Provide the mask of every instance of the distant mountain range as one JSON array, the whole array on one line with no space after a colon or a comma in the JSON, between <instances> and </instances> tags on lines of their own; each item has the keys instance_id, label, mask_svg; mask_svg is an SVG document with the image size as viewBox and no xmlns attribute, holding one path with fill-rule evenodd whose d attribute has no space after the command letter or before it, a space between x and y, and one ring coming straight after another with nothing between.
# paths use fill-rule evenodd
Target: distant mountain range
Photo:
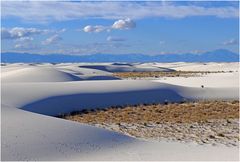
<instances>
[{"instance_id":1,"label":"distant mountain range","mask_svg":"<svg viewBox=\"0 0 240 162\"><path fill-rule=\"evenodd\" d=\"M82 62L239 62L239 54L223 49L218 49L220 50L216 50L199 54L188 53L184 54L162 54L153 56L140 54L103 54L81 55L74 55L54 54L42 55L38 54L20 53L15 53L11 52L5 53L1 53L1 62L4 63L20 63L18 62L25 63L40 63L44 62L51 63Z\"/></svg>"}]
</instances>

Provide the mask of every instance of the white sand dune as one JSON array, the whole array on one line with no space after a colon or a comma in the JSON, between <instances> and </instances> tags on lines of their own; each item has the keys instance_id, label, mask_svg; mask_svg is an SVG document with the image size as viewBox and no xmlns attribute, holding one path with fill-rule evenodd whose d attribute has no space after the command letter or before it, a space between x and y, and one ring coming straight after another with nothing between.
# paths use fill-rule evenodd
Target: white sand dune
<instances>
[{"instance_id":1,"label":"white sand dune","mask_svg":"<svg viewBox=\"0 0 240 162\"><path fill-rule=\"evenodd\" d=\"M143 141L113 132L74 122L52 117L52 116L85 108L101 108L114 105L145 103L171 101L180 101L184 99L238 99L238 86L221 86L227 83L223 81L216 86L203 88L196 86L190 86L178 84L171 84L154 81L108 80L94 81L75 80L73 76L82 79L79 76L87 77L92 75L90 71L86 72L74 64L72 69L68 63L61 65L48 65L50 66L37 65L31 68L25 65L21 68L22 65L14 65L15 67L19 66L19 70L11 68L7 69L9 65L3 67L1 93L2 91L2 143L1 148L2 154L2 160L238 160L238 149L232 147L207 145L203 146L191 143L161 142L151 142ZM104 69L95 69L99 71L97 76L104 76ZM82 74L75 75L76 71ZM112 66L124 66L126 65L114 65Z\"/></svg>"},{"instance_id":2,"label":"white sand dune","mask_svg":"<svg viewBox=\"0 0 240 162\"><path fill-rule=\"evenodd\" d=\"M123 64L115 64L111 65L86 65L78 66L84 68L94 69L110 72L136 72L153 71L174 71L174 70L166 68L150 66L139 65Z\"/></svg>"},{"instance_id":3,"label":"white sand dune","mask_svg":"<svg viewBox=\"0 0 240 162\"><path fill-rule=\"evenodd\" d=\"M228 89L230 88L238 90L239 88L239 73L237 72L233 72L231 73L212 73L210 74L197 77L165 77L161 78L158 80L156 81L163 83L167 83L171 84L184 86L191 87L201 87L202 84L205 88L228 88Z\"/></svg>"},{"instance_id":4,"label":"white sand dune","mask_svg":"<svg viewBox=\"0 0 240 162\"><path fill-rule=\"evenodd\" d=\"M239 64L238 62L230 63L210 63L190 63L179 62L175 63L156 63L152 64L152 63L149 64L158 67L163 67L170 68L175 70L190 71L239 71Z\"/></svg>"},{"instance_id":5,"label":"white sand dune","mask_svg":"<svg viewBox=\"0 0 240 162\"><path fill-rule=\"evenodd\" d=\"M86 68L80 68L79 65L75 66L72 65L68 66L70 65L65 66L63 65L56 68L59 70L65 72L70 73L76 76L77 76L83 80L119 80L119 78L112 76L112 73L109 73L109 72L96 69Z\"/></svg>"},{"instance_id":6,"label":"white sand dune","mask_svg":"<svg viewBox=\"0 0 240 162\"><path fill-rule=\"evenodd\" d=\"M184 144L172 142L146 142L142 141L116 133L86 125L64 120L32 113L5 106L2 106L2 155L2 160L33 160L68 160L66 161L73 160L237 160L238 149L230 148L221 146L217 147L205 146L199 146L195 144Z\"/></svg>"},{"instance_id":7,"label":"white sand dune","mask_svg":"<svg viewBox=\"0 0 240 162\"><path fill-rule=\"evenodd\" d=\"M116 105L146 103L157 103L166 101L166 100L170 102L186 100L209 99L238 99L238 89L234 88L192 88L172 85L164 83L159 83L150 81L114 80L105 81L95 81L63 82L33 83L27 83L3 84L2 89L2 99L6 105L19 107L33 112L50 115L57 115L61 113L65 113L71 111L80 110L86 108L101 108Z\"/></svg>"},{"instance_id":8,"label":"white sand dune","mask_svg":"<svg viewBox=\"0 0 240 162\"><path fill-rule=\"evenodd\" d=\"M1 77L1 81L4 82L10 83L11 82L60 82L73 81L77 81L81 80L80 78L74 75L56 70L54 68L38 67L28 67L26 68L25 68L14 70L9 71L2 73Z\"/></svg>"},{"instance_id":9,"label":"white sand dune","mask_svg":"<svg viewBox=\"0 0 240 162\"><path fill-rule=\"evenodd\" d=\"M110 75L110 74L103 71L96 70L80 69L78 67L78 70L74 69L64 68L42 67L33 67L29 66L31 67L22 67L20 68L16 67L4 68L2 72L1 79L2 82L8 82L6 83L15 82L64 82L71 81L90 80L119 80L119 78Z\"/></svg>"}]
</instances>

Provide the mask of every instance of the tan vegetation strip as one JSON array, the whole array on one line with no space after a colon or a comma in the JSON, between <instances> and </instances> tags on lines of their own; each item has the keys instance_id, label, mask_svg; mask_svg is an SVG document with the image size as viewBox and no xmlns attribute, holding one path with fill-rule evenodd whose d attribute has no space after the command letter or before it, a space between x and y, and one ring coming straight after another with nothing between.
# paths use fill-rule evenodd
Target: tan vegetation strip
<instances>
[{"instance_id":1,"label":"tan vegetation strip","mask_svg":"<svg viewBox=\"0 0 240 162\"><path fill-rule=\"evenodd\" d=\"M224 145L234 147L238 147L240 138L239 133L239 101L200 101L198 102L160 104L144 105L140 105L121 107L113 107L102 110L84 110L80 112L74 112L60 116L61 117L66 119L88 124L122 133L134 137L149 140L165 140L185 142L195 142L199 144Z\"/></svg>"},{"instance_id":2,"label":"tan vegetation strip","mask_svg":"<svg viewBox=\"0 0 240 162\"><path fill-rule=\"evenodd\" d=\"M85 110L68 114L61 116L66 119L77 121L84 123L118 123L122 122L127 123L146 123L150 122L157 123L166 123L164 122L173 123L181 123L198 122L202 122L213 119L234 119L239 118L239 101L198 101L200 102L179 103L161 104L143 105L127 106L122 108L114 107L102 110Z\"/></svg>"},{"instance_id":3,"label":"tan vegetation strip","mask_svg":"<svg viewBox=\"0 0 240 162\"><path fill-rule=\"evenodd\" d=\"M113 76L121 78L145 78L149 77L153 78L166 77L192 77L205 75L211 73L224 73L224 71L170 71L168 72L164 71L160 72L162 71L158 72L119 72L113 73ZM230 72L234 72L232 71L227 71Z\"/></svg>"}]
</instances>

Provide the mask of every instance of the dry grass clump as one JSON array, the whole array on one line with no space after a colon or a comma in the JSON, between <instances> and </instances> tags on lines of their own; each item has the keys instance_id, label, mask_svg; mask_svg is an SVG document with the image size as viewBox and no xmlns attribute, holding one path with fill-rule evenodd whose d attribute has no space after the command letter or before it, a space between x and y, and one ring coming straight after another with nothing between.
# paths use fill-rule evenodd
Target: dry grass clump
<instances>
[{"instance_id":1,"label":"dry grass clump","mask_svg":"<svg viewBox=\"0 0 240 162\"><path fill-rule=\"evenodd\" d=\"M232 147L239 147L239 101L199 101L197 102L173 103L144 105L124 106L126 107L121 106L111 107L107 109L97 110L83 110L79 112L74 112L60 116L59 117L83 123L87 123L99 127L129 135L137 138L155 140L162 140L186 142L195 142L199 144L224 145Z\"/></svg>"},{"instance_id":2,"label":"dry grass clump","mask_svg":"<svg viewBox=\"0 0 240 162\"><path fill-rule=\"evenodd\" d=\"M194 77L204 75L211 73L216 73L225 72L223 71L170 71L168 72L164 71L161 71L157 72L119 72L113 73L113 76L123 78L143 78L152 77L156 78L163 77Z\"/></svg>"},{"instance_id":3,"label":"dry grass clump","mask_svg":"<svg viewBox=\"0 0 240 162\"><path fill-rule=\"evenodd\" d=\"M60 117L67 119L84 123L154 123L158 124L163 123L181 123L202 122L206 122L212 119L234 119L239 118L239 101L200 101L198 102L177 103L163 104L139 105L129 106L118 108L120 107L111 107L107 109L101 110L84 110L79 112L75 112L61 116Z\"/></svg>"}]
</instances>

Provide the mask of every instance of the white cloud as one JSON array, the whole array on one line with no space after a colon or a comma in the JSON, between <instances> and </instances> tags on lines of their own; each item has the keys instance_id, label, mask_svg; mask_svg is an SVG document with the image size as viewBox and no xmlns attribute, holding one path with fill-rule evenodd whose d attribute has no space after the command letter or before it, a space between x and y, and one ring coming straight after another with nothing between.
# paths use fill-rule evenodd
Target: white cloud
<instances>
[{"instance_id":1,"label":"white cloud","mask_svg":"<svg viewBox=\"0 0 240 162\"><path fill-rule=\"evenodd\" d=\"M46 33L49 31L47 30L42 30L34 28L25 28L19 27L15 27L11 29L2 28L1 31L1 39L16 39L25 38L30 36L39 34Z\"/></svg>"},{"instance_id":2,"label":"white cloud","mask_svg":"<svg viewBox=\"0 0 240 162\"><path fill-rule=\"evenodd\" d=\"M20 42L33 41L33 38L31 37L22 37L16 40L16 41Z\"/></svg>"},{"instance_id":3,"label":"white cloud","mask_svg":"<svg viewBox=\"0 0 240 162\"><path fill-rule=\"evenodd\" d=\"M13 27L15 28L2 28L1 31L1 39L13 39L17 41L29 41L33 40L33 37L31 36L37 35L53 33L58 34L62 33L66 31L66 29L56 30L41 29L33 28Z\"/></svg>"},{"instance_id":4,"label":"white cloud","mask_svg":"<svg viewBox=\"0 0 240 162\"><path fill-rule=\"evenodd\" d=\"M232 39L228 40L222 43L224 45L238 45L239 43L240 42L236 39Z\"/></svg>"},{"instance_id":5,"label":"white cloud","mask_svg":"<svg viewBox=\"0 0 240 162\"><path fill-rule=\"evenodd\" d=\"M37 46L33 44L33 42L34 38L32 37L19 37L21 38L14 39L14 41L16 44L14 46L15 49L26 50L32 49L33 48Z\"/></svg>"},{"instance_id":6,"label":"white cloud","mask_svg":"<svg viewBox=\"0 0 240 162\"><path fill-rule=\"evenodd\" d=\"M136 27L136 25L134 21L129 18L125 18L127 19L122 20L124 19L121 19L117 21L116 20L112 26L113 29L131 29Z\"/></svg>"},{"instance_id":7,"label":"white cloud","mask_svg":"<svg viewBox=\"0 0 240 162\"><path fill-rule=\"evenodd\" d=\"M109 26L105 26L99 25L94 26L88 25L83 28L83 31L86 32L92 33L93 32L97 33L100 32L105 31L109 32L113 29L117 30L128 29L132 29L136 27L136 23L132 20L129 18L125 18L127 19L121 19L114 22L113 25Z\"/></svg>"},{"instance_id":8,"label":"white cloud","mask_svg":"<svg viewBox=\"0 0 240 162\"><path fill-rule=\"evenodd\" d=\"M13 47L19 49L25 48L24 49L28 48L27 47L26 44L17 44Z\"/></svg>"},{"instance_id":9,"label":"white cloud","mask_svg":"<svg viewBox=\"0 0 240 162\"><path fill-rule=\"evenodd\" d=\"M35 40L31 37L20 37L22 38L15 39L16 45L15 43L14 48L19 49L30 49L28 48L33 47L32 41Z\"/></svg>"},{"instance_id":10,"label":"white cloud","mask_svg":"<svg viewBox=\"0 0 240 162\"><path fill-rule=\"evenodd\" d=\"M97 33L105 30L106 28L106 27L99 25L95 26L87 25L89 26L85 26L83 29L84 32L96 32Z\"/></svg>"},{"instance_id":11,"label":"white cloud","mask_svg":"<svg viewBox=\"0 0 240 162\"><path fill-rule=\"evenodd\" d=\"M55 21L62 21L69 20L87 18L85 17L91 18L114 19L121 19L127 17L134 19L139 19L149 17L158 17L183 18L191 16L213 16L221 18L238 18L239 12L238 6L234 5L218 6L214 5L214 2L207 6L201 5L203 3L195 3L189 4L178 2L173 3L151 2L144 2L140 3L132 2L76 2L36 1L22 1L18 2L14 1L4 1L1 3L2 13L2 18L11 17L16 17L26 21L38 23L50 22Z\"/></svg>"},{"instance_id":12,"label":"white cloud","mask_svg":"<svg viewBox=\"0 0 240 162\"><path fill-rule=\"evenodd\" d=\"M57 34L54 35L48 38L44 41L42 41L43 46L44 45L47 45L54 44L60 41L61 40L63 39Z\"/></svg>"},{"instance_id":13,"label":"white cloud","mask_svg":"<svg viewBox=\"0 0 240 162\"><path fill-rule=\"evenodd\" d=\"M111 41L112 42L117 41L115 42L125 41L126 39L118 37L114 37L110 36L108 38L107 36L107 41Z\"/></svg>"}]
</instances>

